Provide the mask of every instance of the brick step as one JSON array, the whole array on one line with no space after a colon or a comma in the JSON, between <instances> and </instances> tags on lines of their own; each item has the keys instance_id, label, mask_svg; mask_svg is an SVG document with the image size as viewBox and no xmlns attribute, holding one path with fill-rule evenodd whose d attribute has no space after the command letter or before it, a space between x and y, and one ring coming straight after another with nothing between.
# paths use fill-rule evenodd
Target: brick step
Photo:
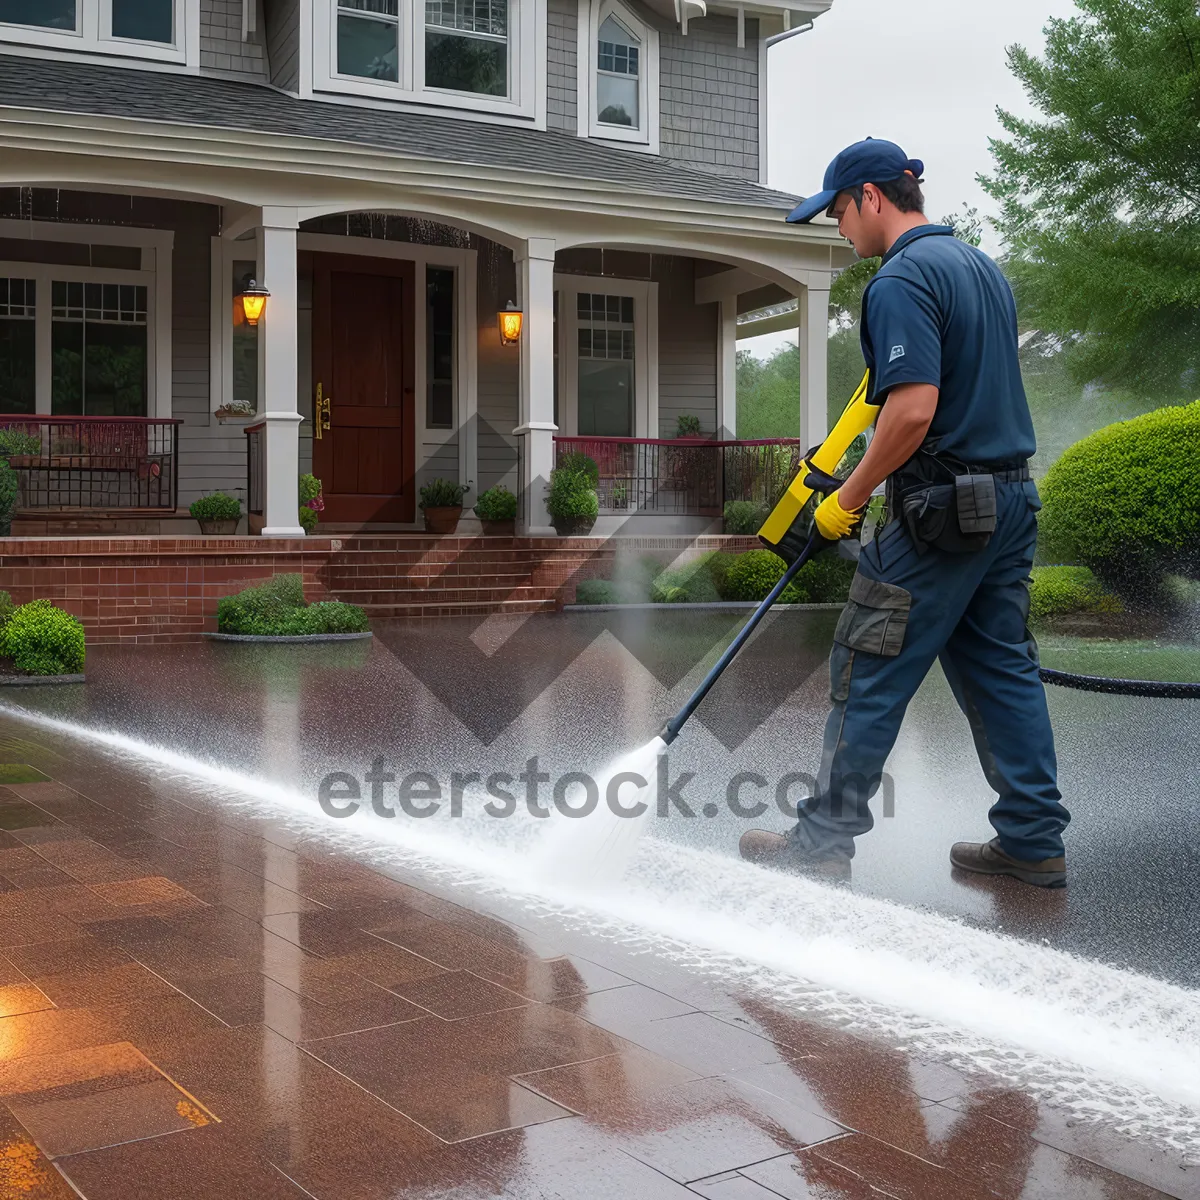
<instances>
[{"instance_id":1,"label":"brick step","mask_svg":"<svg viewBox=\"0 0 1200 1200\"><path fill-rule=\"evenodd\" d=\"M526 569L455 571L414 567L403 570L377 569L355 573L330 572L323 579L327 587L366 588L411 583L415 586L428 586L443 581L452 586L460 586L476 581L514 582L531 579L534 571Z\"/></svg>"},{"instance_id":2,"label":"brick step","mask_svg":"<svg viewBox=\"0 0 1200 1200\"><path fill-rule=\"evenodd\" d=\"M491 604L520 599L540 600L553 600L557 589L546 587L534 587L526 584L511 588L485 586L438 589L408 588L393 588L365 591L351 591L340 589L336 594L337 599L368 609L375 605L425 603L468 603Z\"/></svg>"},{"instance_id":3,"label":"brick step","mask_svg":"<svg viewBox=\"0 0 1200 1200\"><path fill-rule=\"evenodd\" d=\"M529 555L516 555L479 557L471 555L454 557L426 555L393 555L372 552L350 558L340 555L329 563L328 569L331 573L342 572L370 572L374 569L397 569L411 567L423 567L445 570L472 571L511 568L530 570L542 560Z\"/></svg>"},{"instance_id":4,"label":"brick step","mask_svg":"<svg viewBox=\"0 0 1200 1200\"><path fill-rule=\"evenodd\" d=\"M334 564L328 567L324 574L331 579L349 579L390 576L428 575L474 576L496 574L530 574L535 568L535 564L509 561L501 562L464 562L442 563L419 560L411 562L366 562L359 564Z\"/></svg>"},{"instance_id":5,"label":"brick step","mask_svg":"<svg viewBox=\"0 0 1200 1200\"><path fill-rule=\"evenodd\" d=\"M468 551L509 551L515 548L528 549L525 545L517 546L517 540L512 538L489 537L409 535L377 536L340 535L343 550L378 550L414 552L440 550L456 553Z\"/></svg>"}]
</instances>

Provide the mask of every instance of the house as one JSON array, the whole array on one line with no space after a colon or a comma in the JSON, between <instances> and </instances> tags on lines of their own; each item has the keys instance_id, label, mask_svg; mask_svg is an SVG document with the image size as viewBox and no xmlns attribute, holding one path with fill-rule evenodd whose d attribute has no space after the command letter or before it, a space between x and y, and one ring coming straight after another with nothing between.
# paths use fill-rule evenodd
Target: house
<instances>
[{"instance_id":1,"label":"house","mask_svg":"<svg viewBox=\"0 0 1200 1200\"><path fill-rule=\"evenodd\" d=\"M417 488L436 475L469 484L475 495L501 481L523 496L522 528L546 529L541 486L553 466L556 437L670 439L686 413L709 435L735 431L735 353L739 314L794 299L803 347L802 434L810 444L823 434L829 274L848 254L832 224L784 225L793 198L766 187L766 50L773 37L805 31L833 0L424 0L172 0L0 0L0 425L24 416L35 442L25 460L27 502L57 508L172 512L214 488L244 495L264 535L297 537L296 474L311 470L324 481L327 520L333 528L415 529ZM497 318L512 304L523 314L519 338L506 345ZM270 293L257 325L248 321L247 290Z\"/></svg>"}]
</instances>

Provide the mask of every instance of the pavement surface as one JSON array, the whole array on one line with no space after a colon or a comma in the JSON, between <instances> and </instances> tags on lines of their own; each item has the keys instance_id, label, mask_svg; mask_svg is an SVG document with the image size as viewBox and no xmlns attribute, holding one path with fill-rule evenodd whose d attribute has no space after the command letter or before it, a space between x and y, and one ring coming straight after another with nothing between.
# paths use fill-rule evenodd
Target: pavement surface
<instances>
[{"instance_id":1,"label":"pavement surface","mask_svg":"<svg viewBox=\"0 0 1200 1200\"><path fill-rule=\"evenodd\" d=\"M280 821L251 815L182 777L3 714L0 721L0 1097L0 1198L366 1200L449 1197L813 1200L1139 1200L1200 1195L1200 1175L1180 1155L1075 1121L1021 1089L970 1076L810 1019L581 932L483 913L465 888L371 868ZM365 692L341 666L276 664L257 675L222 647L94 657L75 719L145 721L144 732L212 753L212 729L228 725L227 748L280 773L354 754L346 739L378 736L365 697L385 706L416 687L386 655L371 657ZM591 711L604 710L608 685L597 686Z\"/></svg>"}]
</instances>

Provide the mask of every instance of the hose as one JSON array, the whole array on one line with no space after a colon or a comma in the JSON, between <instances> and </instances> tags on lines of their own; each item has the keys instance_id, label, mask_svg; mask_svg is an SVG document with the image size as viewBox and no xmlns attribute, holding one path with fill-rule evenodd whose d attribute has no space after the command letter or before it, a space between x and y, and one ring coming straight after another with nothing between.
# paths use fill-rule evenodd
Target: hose
<instances>
[{"instance_id":1,"label":"hose","mask_svg":"<svg viewBox=\"0 0 1200 1200\"><path fill-rule=\"evenodd\" d=\"M1200 683L1132 680L1076 674L1041 667L1039 674L1044 683L1079 690L1111 694L1157 698L1188 699L1200 699Z\"/></svg>"}]
</instances>

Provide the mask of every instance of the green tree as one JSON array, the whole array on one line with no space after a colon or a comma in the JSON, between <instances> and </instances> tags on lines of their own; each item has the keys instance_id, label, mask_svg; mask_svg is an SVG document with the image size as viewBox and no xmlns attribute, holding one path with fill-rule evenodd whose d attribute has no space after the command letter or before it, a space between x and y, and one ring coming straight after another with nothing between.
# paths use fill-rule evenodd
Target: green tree
<instances>
[{"instance_id":1,"label":"green tree","mask_svg":"<svg viewBox=\"0 0 1200 1200\"><path fill-rule=\"evenodd\" d=\"M979 181L1001 206L996 226L1010 248L1006 268L1018 297L1024 323L1067 338L1066 358L1075 378L1175 398L1193 394L1200 336L1200 18L1194 0L1077 0L1080 16L1049 21L1043 59L1016 45L1008 49L1009 64L1039 115L1024 120L1002 110L998 114L1008 137L992 141L995 173Z\"/></svg>"}]
</instances>

